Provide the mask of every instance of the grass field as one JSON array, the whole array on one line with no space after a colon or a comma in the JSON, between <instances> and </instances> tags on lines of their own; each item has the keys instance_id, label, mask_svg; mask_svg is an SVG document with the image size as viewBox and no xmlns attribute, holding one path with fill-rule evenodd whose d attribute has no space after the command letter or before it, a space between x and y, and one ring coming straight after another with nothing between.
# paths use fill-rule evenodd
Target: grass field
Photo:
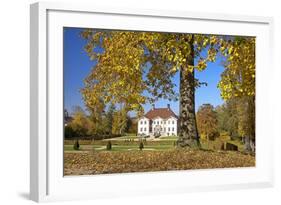
<instances>
[{"instance_id":1,"label":"grass field","mask_svg":"<svg viewBox=\"0 0 281 205\"><path fill-rule=\"evenodd\" d=\"M139 150L139 149L138 145L132 145L128 144L120 145L113 144L112 146L112 150L109 151L124 151ZM106 151L106 145L80 145L80 149L78 151ZM174 149L174 146L172 145L163 145L159 144L161 145L145 145L143 151L148 150L169 150ZM65 151L77 151L75 150L73 149L73 145L65 145L64 147Z\"/></svg>"},{"instance_id":2,"label":"grass field","mask_svg":"<svg viewBox=\"0 0 281 205\"><path fill-rule=\"evenodd\" d=\"M121 137L112 139L100 140L96 141L86 140L80 140L79 142L80 146L80 150L87 151L106 151L106 145L110 140L112 145L112 151L124 151L139 150L139 139L135 136L123 136ZM170 136L168 137L162 137L152 140L147 140L143 141L144 145L144 150L151 150L149 151L158 150L171 150L175 149L175 144L178 138L174 136ZM238 151L243 151L244 147L242 143L238 141L232 141L229 139L224 140L218 139L214 141L201 140L201 145L202 149L209 150L220 150L222 143L229 142L238 146ZM75 151L73 148L74 140L65 140L64 145L64 151Z\"/></svg>"}]
</instances>

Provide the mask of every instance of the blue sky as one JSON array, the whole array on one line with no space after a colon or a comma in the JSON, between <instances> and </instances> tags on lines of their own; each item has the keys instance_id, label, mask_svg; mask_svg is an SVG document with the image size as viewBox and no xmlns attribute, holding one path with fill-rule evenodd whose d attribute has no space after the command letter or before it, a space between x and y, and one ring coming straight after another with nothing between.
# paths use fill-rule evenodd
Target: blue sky
<instances>
[{"instance_id":1,"label":"blue sky","mask_svg":"<svg viewBox=\"0 0 281 205\"><path fill-rule=\"evenodd\" d=\"M90 60L83 48L86 42L86 41L78 36L82 29L76 28L64 28L64 105L67 110L71 113L73 107L78 105L85 109L82 97L79 91L84 86L83 83L84 78L88 75L92 67L94 66L93 61ZM195 71L195 77L199 79L200 82L206 82L208 85L196 89L195 98L195 105L197 111L199 106L205 103L209 103L215 106L219 105L223 103L223 101L220 96L220 92L217 86L220 79L220 75L224 69L220 63L221 59L217 59L217 61L213 63L208 63L206 70L201 72ZM173 111L178 115L179 109L179 102L177 101L175 102L162 99L155 103L155 107L166 107L169 103ZM179 91L179 74L177 73L173 79L176 85L175 89ZM143 106L146 112L151 108L151 105L147 104Z\"/></svg>"}]
</instances>

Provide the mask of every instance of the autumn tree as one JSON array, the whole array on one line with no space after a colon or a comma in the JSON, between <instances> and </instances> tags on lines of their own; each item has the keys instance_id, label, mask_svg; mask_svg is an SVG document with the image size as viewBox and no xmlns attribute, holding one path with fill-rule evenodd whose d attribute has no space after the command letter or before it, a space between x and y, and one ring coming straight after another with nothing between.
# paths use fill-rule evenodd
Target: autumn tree
<instances>
[{"instance_id":1,"label":"autumn tree","mask_svg":"<svg viewBox=\"0 0 281 205\"><path fill-rule=\"evenodd\" d=\"M124 134L128 127L128 118L127 113L125 109L121 107L120 109L115 112L114 112L113 116L112 129L112 134L116 134L119 135Z\"/></svg>"},{"instance_id":2,"label":"autumn tree","mask_svg":"<svg viewBox=\"0 0 281 205\"><path fill-rule=\"evenodd\" d=\"M113 123L113 119L114 115L116 109L114 105L111 103L108 108L107 113L106 111L104 122L105 120L105 129L108 134L112 134Z\"/></svg>"},{"instance_id":3,"label":"autumn tree","mask_svg":"<svg viewBox=\"0 0 281 205\"><path fill-rule=\"evenodd\" d=\"M253 97L249 96L245 96L245 97L240 98L237 110L239 122L238 125L238 132L241 137L242 137L243 141L245 144L245 150L248 151L254 152L255 150L255 102Z\"/></svg>"},{"instance_id":4,"label":"autumn tree","mask_svg":"<svg viewBox=\"0 0 281 205\"><path fill-rule=\"evenodd\" d=\"M209 143L209 140L214 140L215 137L218 132L218 127L217 129L218 122L216 113L213 106L210 104L204 104L200 106L197 113L197 123L198 129L200 134L204 136L207 140Z\"/></svg>"},{"instance_id":5,"label":"autumn tree","mask_svg":"<svg viewBox=\"0 0 281 205\"><path fill-rule=\"evenodd\" d=\"M231 139L235 139L235 138L239 137L238 128L239 121L238 114L238 103L237 99L229 99L231 100L227 100L224 104L219 106L215 109L217 114L218 124L218 128L220 132L227 132Z\"/></svg>"},{"instance_id":6,"label":"autumn tree","mask_svg":"<svg viewBox=\"0 0 281 205\"><path fill-rule=\"evenodd\" d=\"M220 133L227 132L228 132L227 126L228 126L229 113L228 112L227 108L225 104L223 104L221 105L216 106L215 110L217 114L218 126L217 124L218 128L218 129Z\"/></svg>"},{"instance_id":7,"label":"autumn tree","mask_svg":"<svg viewBox=\"0 0 281 205\"><path fill-rule=\"evenodd\" d=\"M135 134L137 134L137 120L136 122L135 118L133 118L129 116L128 117L128 133Z\"/></svg>"},{"instance_id":8,"label":"autumn tree","mask_svg":"<svg viewBox=\"0 0 281 205\"><path fill-rule=\"evenodd\" d=\"M86 105L87 109L89 113L89 117L88 115L92 128L91 129L91 135L96 134L104 134L105 130L104 116L105 112L105 108L106 106L103 100L99 97L98 96L94 106L91 104L90 99Z\"/></svg>"},{"instance_id":9,"label":"autumn tree","mask_svg":"<svg viewBox=\"0 0 281 205\"><path fill-rule=\"evenodd\" d=\"M255 38L245 37L235 37L232 42L228 42L227 57L224 63L225 69L221 76L221 79L218 86L221 91L222 97L226 100L233 98L240 97L244 97L246 96L251 97L255 97Z\"/></svg>"},{"instance_id":10,"label":"autumn tree","mask_svg":"<svg viewBox=\"0 0 281 205\"><path fill-rule=\"evenodd\" d=\"M78 106L77 106L74 108L73 119L70 124L70 126L75 133L76 135L76 137L82 137L86 135L89 128L89 121L82 108Z\"/></svg>"},{"instance_id":11,"label":"autumn tree","mask_svg":"<svg viewBox=\"0 0 281 205\"><path fill-rule=\"evenodd\" d=\"M235 104L235 109L233 109L236 113L235 117L233 117L233 121L237 123L239 134L247 140L245 141L250 141L253 146L246 146L250 151L254 151L255 135L255 63L255 37L245 37L239 36L235 37L231 36L211 36L207 37L201 34L200 40L203 44L204 49L205 48L211 47L207 50L213 54L207 54L214 59L202 58L202 62L205 63L216 59L218 55L223 56L223 64L225 69L221 75L221 78L218 87L220 89L222 98L228 103ZM199 50L202 49L199 45ZM235 118L238 118L237 122Z\"/></svg>"},{"instance_id":12,"label":"autumn tree","mask_svg":"<svg viewBox=\"0 0 281 205\"><path fill-rule=\"evenodd\" d=\"M255 38L251 37L236 37L229 45L229 53L228 57L225 62L225 69L221 76L221 80L218 86L220 88L222 97L226 100L231 100L229 99L237 100L238 104L237 110L239 119L238 130L240 135L245 138L247 142L254 145L249 147L246 143L246 150L254 151L255 137Z\"/></svg>"},{"instance_id":13,"label":"autumn tree","mask_svg":"<svg viewBox=\"0 0 281 205\"><path fill-rule=\"evenodd\" d=\"M190 34L144 32L108 31L86 29L81 36L87 40L85 49L90 57L96 64L89 75L85 80L85 87L82 91L83 96L87 106L92 108L97 103L98 97L102 97L105 102L121 103L125 105L124 109L126 113L131 110L135 110L139 113L143 111L142 105L148 102L152 103L160 98L174 100L178 98L173 88L175 86L172 79L176 72L180 71L180 120L179 145L183 147L187 146L196 147L199 145L199 138L196 124L194 98L195 87L194 70L196 68L202 71L205 67L200 61L197 67L194 66L194 57L198 53L194 51L194 36Z\"/></svg>"},{"instance_id":14,"label":"autumn tree","mask_svg":"<svg viewBox=\"0 0 281 205\"><path fill-rule=\"evenodd\" d=\"M214 62L218 53L229 58L228 65L231 71L234 69L231 63L235 58L233 56L239 55L240 50L234 46L236 46L234 39L217 36L171 33L147 32L115 31L103 30L85 29L81 35L87 41L85 49L91 59L95 62L95 66L85 80L85 87L81 90L86 105L90 110L95 108L99 103L101 98L105 104L111 102L114 104L119 103L124 104L124 112L134 110L140 113L143 111L142 105L146 103L152 103L160 98L174 100L178 98L173 88L175 86L172 79L176 72L180 72L180 91L179 95L180 101L180 124L178 145L182 147L197 147L200 145L196 122L194 92L195 94L196 81L194 77L194 70L203 71L207 66L207 62ZM223 91L228 85L229 80L224 80L219 86ZM203 57L201 55L203 49L207 49L207 55ZM194 58L199 58L197 65L194 65ZM242 93L252 93L247 90Z\"/></svg>"}]
</instances>

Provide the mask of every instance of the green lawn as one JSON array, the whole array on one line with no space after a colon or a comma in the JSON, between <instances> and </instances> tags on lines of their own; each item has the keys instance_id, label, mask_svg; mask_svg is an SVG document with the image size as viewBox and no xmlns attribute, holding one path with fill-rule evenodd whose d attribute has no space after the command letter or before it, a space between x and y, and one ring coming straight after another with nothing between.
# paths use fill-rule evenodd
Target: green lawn
<instances>
[{"instance_id":1,"label":"green lawn","mask_svg":"<svg viewBox=\"0 0 281 205\"><path fill-rule=\"evenodd\" d=\"M174 141L178 139L178 136L162 136L164 137L160 137L159 139L164 140L174 140Z\"/></svg>"},{"instance_id":2,"label":"green lawn","mask_svg":"<svg viewBox=\"0 0 281 205\"><path fill-rule=\"evenodd\" d=\"M111 139L91 141L92 140L79 140L80 147L79 151L107 151L106 146L109 140L111 141L112 147L112 151L126 151L139 150L139 145L140 141L138 137L134 135L127 135L117 138ZM147 140L143 141L144 145L144 150L155 151L160 151L173 150L175 147L175 142L179 139L175 136L168 136L164 137L161 137L154 140ZM215 141L211 141L201 140L201 148L207 150L220 150L222 143L228 142L237 145L239 151L243 151L244 147L240 141L232 141L228 138L222 139L216 139ZM74 152L73 145L75 140L65 140L64 145L64 150Z\"/></svg>"},{"instance_id":3,"label":"green lawn","mask_svg":"<svg viewBox=\"0 0 281 205\"><path fill-rule=\"evenodd\" d=\"M110 139L105 139L105 141L111 140L115 141L116 140L131 140L129 139L134 140L140 139L134 134L128 134L123 136Z\"/></svg>"},{"instance_id":4,"label":"green lawn","mask_svg":"<svg viewBox=\"0 0 281 205\"><path fill-rule=\"evenodd\" d=\"M112 144L112 148L111 151L126 151L139 150L139 148L138 144L134 144L136 143L132 144L124 144L120 145ZM163 144L145 145L144 143L144 149L142 150L149 150L151 151L156 150L160 151L161 150L170 150L174 148L173 144ZM79 151L107 151L106 149L106 145L80 145L80 147ZM64 145L64 150L67 151L77 151L73 149L73 145Z\"/></svg>"}]
</instances>

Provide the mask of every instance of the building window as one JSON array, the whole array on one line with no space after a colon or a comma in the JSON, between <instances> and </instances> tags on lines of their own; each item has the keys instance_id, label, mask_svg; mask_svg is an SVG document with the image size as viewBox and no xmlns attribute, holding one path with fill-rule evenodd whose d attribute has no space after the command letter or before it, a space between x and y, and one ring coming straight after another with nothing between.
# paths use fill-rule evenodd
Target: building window
<instances>
[{"instance_id":1,"label":"building window","mask_svg":"<svg viewBox=\"0 0 281 205\"><path fill-rule=\"evenodd\" d=\"M172 124L174 124L174 121L172 121Z\"/></svg>"},{"instance_id":2,"label":"building window","mask_svg":"<svg viewBox=\"0 0 281 205\"><path fill-rule=\"evenodd\" d=\"M170 128L168 128L168 131L170 131Z\"/></svg>"},{"instance_id":3,"label":"building window","mask_svg":"<svg viewBox=\"0 0 281 205\"><path fill-rule=\"evenodd\" d=\"M159 121L157 121L158 126L159 125Z\"/></svg>"},{"instance_id":4,"label":"building window","mask_svg":"<svg viewBox=\"0 0 281 205\"><path fill-rule=\"evenodd\" d=\"M155 120L153 123L154 124L156 124Z\"/></svg>"},{"instance_id":5,"label":"building window","mask_svg":"<svg viewBox=\"0 0 281 205\"><path fill-rule=\"evenodd\" d=\"M142 128L140 128L141 133L142 132Z\"/></svg>"},{"instance_id":6,"label":"building window","mask_svg":"<svg viewBox=\"0 0 281 205\"><path fill-rule=\"evenodd\" d=\"M166 121L164 121L164 124L166 124Z\"/></svg>"},{"instance_id":7,"label":"building window","mask_svg":"<svg viewBox=\"0 0 281 205\"><path fill-rule=\"evenodd\" d=\"M173 126L172 131L174 131L174 127Z\"/></svg>"},{"instance_id":8,"label":"building window","mask_svg":"<svg viewBox=\"0 0 281 205\"><path fill-rule=\"evenodd\" d=\"M146 128L144 128L144 131L146 131Z\"/></svg>"},{"instance_id":9,"label":"building window","mask_svg":"<svg viewBox=\"0 0 281 205\"><path fill-rule=\"evenodd\" d=\"M168 124L170 124L170 121L168 121Z\"/></svg>"},{"instance_id":10,"label":"building window","mask_svg":"<svg viewBox=\"0 0 281 205\"><path fill-rule=\"evenodd\" d=\"M146 121L144 121L144 124L146 124Z\"/></svg>"},{"instance_id":11,"label":"building window","mask_svg":"<svg viewBox=\"0 0 281 205\"><path fill-rule=\"evenodd\" d=\"M142 120L141 122L140 120L140 124L143 124Z\"/></svg>"},{"instance_id":12,"label":"building window","mask_svg":"<svg viewBox=\"0 0 281 205\"><path fill-rule=\"evenodd\" d=\"M166 128L164 128L164 132L166 132Z\"/></svg>"}]
</instances>

